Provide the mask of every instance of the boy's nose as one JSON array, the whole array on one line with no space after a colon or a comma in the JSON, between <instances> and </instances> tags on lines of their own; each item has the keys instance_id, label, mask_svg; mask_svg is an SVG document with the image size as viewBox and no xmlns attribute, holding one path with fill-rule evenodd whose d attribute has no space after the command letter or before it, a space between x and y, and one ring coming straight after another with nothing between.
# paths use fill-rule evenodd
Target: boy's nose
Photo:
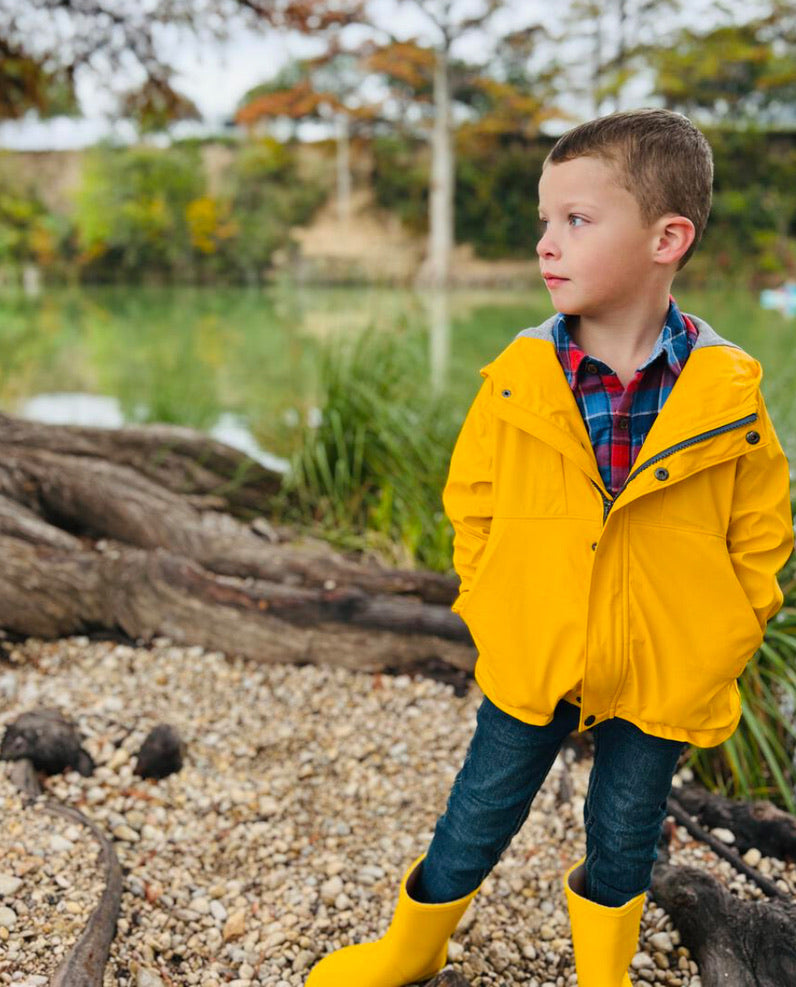
<instances>
[{"instance_id":1,"label":"boy's nose","mask_svg":"<svg viewBox=\"0 0 796 987\"><path fill-rule=\"evenodd\" d=\"M546 231L539 240L537 244L536 251L540 258L557 256L559 252L558 248L550 235L549 231Z\"/></svg>"}]
</instances>

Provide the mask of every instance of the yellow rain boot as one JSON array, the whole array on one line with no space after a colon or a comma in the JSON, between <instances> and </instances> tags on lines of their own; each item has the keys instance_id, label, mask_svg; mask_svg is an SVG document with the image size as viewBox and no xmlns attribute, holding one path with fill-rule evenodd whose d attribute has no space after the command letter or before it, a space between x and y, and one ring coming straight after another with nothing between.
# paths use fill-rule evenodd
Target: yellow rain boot
<instances>
[{"instance_id":1,"label":"yellow rain boot","mask_svg":"<svg viewBox=\"0 0 796 987\"><path fill-rule=\"evenodd\" d=\"M641 919L646 895L642 893L619 907L603 906L585 897L585 855L565 873L564 884L570 918L575 961L579 987L632 987L627 969L637 949Z\"/></svg>"},{"instance_id":2,"label":"yellow rain boot","mask_svg":"<svg viewBox=\"0 0 796 987\"><path fill-rule=\"evenodd\" d=\"M311 971L305 987L401 987L430 979L446 965L448 940L479 888L462 898L439 904L417 902L410 896L417 869L424 858L424 853L408 869L401 883L397 906L389 928L383 937L377 941L345 947L323 958Z\"/></svg>"}]
</instances>

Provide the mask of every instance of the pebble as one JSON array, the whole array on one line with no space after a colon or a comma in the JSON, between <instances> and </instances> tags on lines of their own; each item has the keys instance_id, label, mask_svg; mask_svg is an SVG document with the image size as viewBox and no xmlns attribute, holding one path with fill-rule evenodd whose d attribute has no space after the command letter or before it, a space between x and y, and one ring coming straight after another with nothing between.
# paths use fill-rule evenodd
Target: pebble
<instances>
[{"instance_id":1,"label":"pebble","mask_svg":"<svg viewBox=\"0 0 796 987\"><path fill-rule=\"evenodd\" d=\"M236 911L229 916L224 926L223 935L224 941L228 941L242 936L245 931L245 910L241 910Z\"/></svg>"},{"instance_id":2,"label":"pebble","mask_svg":"<svg viewBox=\"0 0 796 987\"><path fill-rule=\"evenodd\" d=\"M23 882L21 878L18 878L8 874L0 874L0 895L5 896L11 896L22 886Z\"/></svg>"},{"instance_id":3,"label":"pebble","mask_svg":"<svg viewBox=\"0 0 796 987\"><path fill-rule=\"evenodd\" d=\"M218 922L224 922L227 917L227 912L223 904L217 900L210 901L210 913Z\"/></svg>"},{"instance_id":4,"label":"pebble","mask_svg":"<svg viewBox=\"0 0 796 987\"><path fill-rule=\"evenodd\" d=\"M48 795L79 808L111 836L124 874L120 919L105 973L104 987L302 987L314 962L334 948L379 937L389 925L400 881L410 863L426 848L472 734L482 694L474 682L462 698L445 684L406 675L395 677L318 666L266 665L157 639L147 648L74 637L45 643L34 639L11 646L0 689L8 699L0 707L0 727L34 705L54 705L75 718L97 768L90 779L71 771L44 780ZM585 850L582 816L591 764L586 760L569 763L572 802L560 802L559 783L564 761L555 762L522 827L465 914L449 945L449 963L475 987L570 987L576 983L562 873ZM25 807L0 761L0 987L43 986L82 931L103 890L97 843L85 826ZM672 987L701 987L698 970L666 913L648 899L633 967L636 982ZM173 724L189 745L183 770L165 779L141 779L133 774L134 753L152 726L163 721ZM729 886L737 876L728 863L676 826L671 862L704 867ZM796 892L796 867L749 852L744 857ZM731 891L750 901L766 897L752 882L740 879Z\"/></svg>"},{"instance_id":5,"label":"pebble","mask_svg":"<svg viewBox=\"0 0 796 987\"><path fill-rule=\"evenodd\" d=\"M74 847L74 842L62 836L55 834L49 839L49 848L54 852L60 852L71 851Z\"/></svg>"},{"instance_id":6,"label":"pebble","mask_svg":"<svg viewBox=\"0 0 796 987\"><path fill-rule=\"evenodd\" d=\"M17 920L17 915L12 909L6 906L0 906L0 926L7 929L12 929L15 927Z\"/></svg>"},{"instance_id":7,"label":"pebble","mask_svg":"<svg viewBox=\"0 0 796 987\"><path fill-rule=\"evenodd\" d=\"M670 934L666 932L657 932L648 937L648 941L652 947L656 950L666 953L672 952L674 948L673 940Z\"/></svg>"}]
</instances>

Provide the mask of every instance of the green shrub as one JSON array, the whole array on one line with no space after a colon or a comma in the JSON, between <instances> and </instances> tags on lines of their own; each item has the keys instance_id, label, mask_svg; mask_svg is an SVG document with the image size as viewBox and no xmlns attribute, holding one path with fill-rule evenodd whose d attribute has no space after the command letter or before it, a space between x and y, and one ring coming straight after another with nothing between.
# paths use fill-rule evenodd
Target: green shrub
<instances>
[{"instance_id":1,"label":"green shrub","mask_svg":"<svg viewBox=\"0 0 796 987\"><path fill-rule=\"evenodd\" d=\"M215 263L216 270L231 280L253 282L263 281L276 250L290 245L290 227L306 223L325 198L325 191L320 182L299 175L296 156L292 148L266 137L243 145L226 175L224 193L236 231L221 250Z\"/></svg>"},{"instance_id":2,"label":"green shrub","mask_svg":"<svg viewBox=\"0 0 796 987\"><path fill-rule=\"evenodd\" d=\"M456 192L456 237L458 241L472 243L478 256L486 258L515 257L533 257L538 234L538 210L537 185L548 146L512 144L474 157L460 159L457 169Z\"/></svg>"},{"instance_id":3,"label":"green shrub","mask_svg":"<svg viewBox=\"0 0 796 987\"><path fill-rule=\"evenodd\" d=\"M409 230L423 235L428 229L428 202L429 156L425 145L397 136L381 136L373 140L373 165L372 180L375 200L379 206L395 212Z\"/></svg>"},{"instance_id":4,"label":"green shrub","mask_svg":"<svg viewBox=\"0 0 796 987\"><path fill-rule=\"evenodd\" d=\"M444 571L450 569L452 530L442 508L441 498L452 448L460 423L451 410L449 400L430 391L425 333L378 333L372 329L345 343L326 343L320 355L321 421L317 427L305 426L281 494L274 508L283 518L323 533L337 544L352 548L376 548L391 562L407 567L421 566Z\"/></svg>"},{"instance_id":5,"label":"green shrub","mask_svg":"<svg viewBox=\"0 0 796 987\"><path fill-rule=\"evenodd\" d=\"M706 749L695 749L688 762L700 782L712 791L743 799L768 799L791 813L796 812L796 651L796 554L779 576L785 596L783 608L769 624L763 644L738 681L743 709L741 722L735 733L720 746Z\"/></svg>"},{"instance_id":6,"label":"green shrub","mask_svg":"<svg viewBox=\"0 0 796 987\"><path fill-rule=\"evenodd\" d=\"M81 259L83 278L91 281L139 280L143 277L165 281L190 273L192 252L191 235L186 213L188 204L204 192L204 175L197 149L164 149L145 147L119 149L102 145L87 152L76 202L75 221L82 250Z\"/></svg>"},{"instance_id":7,"label":"green shrub","mask_svg":"<svg viewBox=\"0 0 796 987\"><path fill-rule=\"evenodd\" d=\"M44 203L11 155L0 153L0 263L12 266L33 262L44 266L53 262L60 239L60 232L53 222Z\"/></svg>"},{"instance_id":8,"label":"green shrub","mask_svg":"<svg viewBox=\"0 0 796 987\"><path fill-rule=\"evenodd\" d=\"M102 145L87 154L74 217L81 251L79 261L83 278L91 281L260 282L266 278L275 250L290 244L290 227L306 222L325 195L318 182L298 177L293 149L270 139L242 144L222 180L222 191L216 196L208 195L200 142L184 142L167 150L143 146L124 150Z\"/></svg>"}]
</instances>

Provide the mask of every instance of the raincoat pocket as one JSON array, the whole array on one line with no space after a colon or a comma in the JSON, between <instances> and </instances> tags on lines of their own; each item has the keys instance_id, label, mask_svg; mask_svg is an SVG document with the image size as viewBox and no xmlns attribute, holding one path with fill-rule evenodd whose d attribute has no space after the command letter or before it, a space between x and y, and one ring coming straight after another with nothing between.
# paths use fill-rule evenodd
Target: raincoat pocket
<instances>
[{"instance_id":1,"label":"raincoat pocket","mask_svg":"<svg viewBox=\"0 0 796 987\"><path fill-rule=\"evenodd\" d=\"M463 592L455 602L452 609L464 618L473 598L474 591L478 595L481 581L485 571L491 566L503 531L503 525L500 519L492 518L489 536L484 550L473 575L469 588Z\"/></svg>"}]
</instances>

